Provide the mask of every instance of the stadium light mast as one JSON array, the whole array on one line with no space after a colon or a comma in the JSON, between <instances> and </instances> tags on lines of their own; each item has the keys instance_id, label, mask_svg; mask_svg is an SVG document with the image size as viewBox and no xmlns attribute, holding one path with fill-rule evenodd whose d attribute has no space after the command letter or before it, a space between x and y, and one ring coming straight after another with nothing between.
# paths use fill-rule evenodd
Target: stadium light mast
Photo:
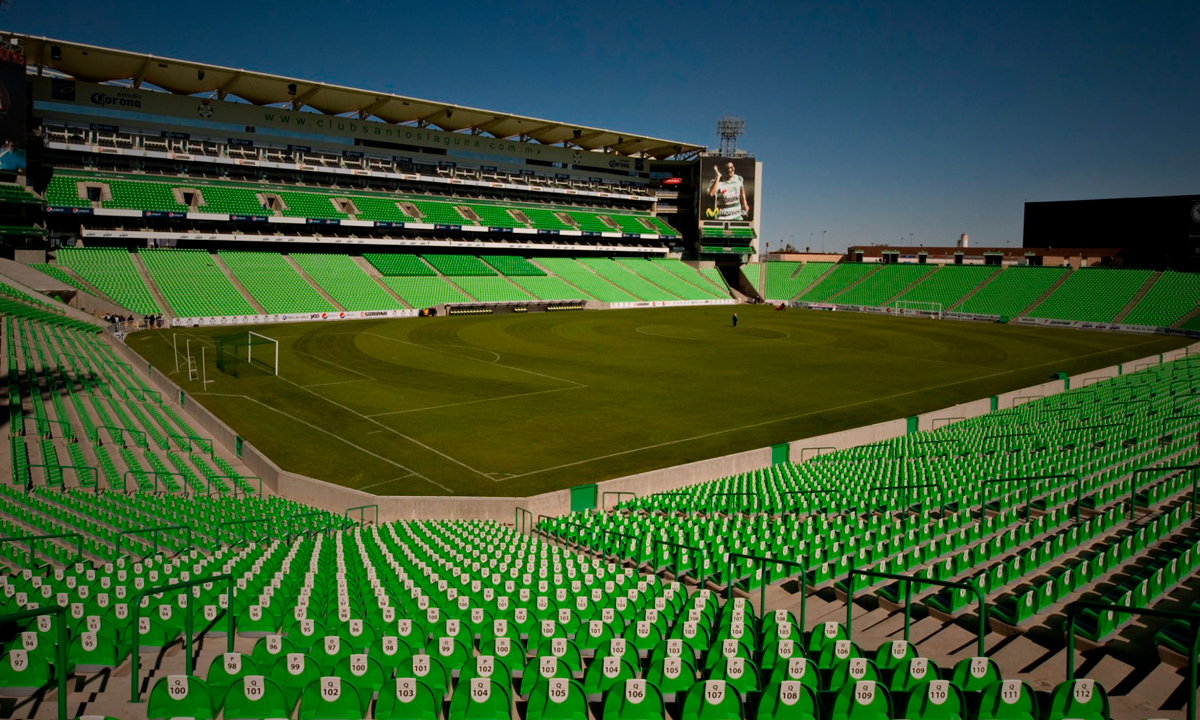
<instances>
[{"instance_id":1,"label":"stadium light mast","mask_svg":"<svg viewBox=\"0 0 1200 720\"><path fill-rule=\"evenodd\" d=\"M737 139L744 132L745 122L743 119L731 116L726 116L718 119L717 124L717 128L720 139L721 154L724 156L733 156L736 152Z\"/></svg>"}]
</instances>

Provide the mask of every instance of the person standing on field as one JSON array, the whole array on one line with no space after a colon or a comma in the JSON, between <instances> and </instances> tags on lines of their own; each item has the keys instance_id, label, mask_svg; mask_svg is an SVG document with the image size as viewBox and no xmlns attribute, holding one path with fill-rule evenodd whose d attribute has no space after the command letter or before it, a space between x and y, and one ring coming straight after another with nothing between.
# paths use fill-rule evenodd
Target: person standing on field
<instances>
[{"instance_id":1,"label":"person standing on field","mask_svg":"<svg viewBox=\"0 0 1200 720\"><path fill-rule=\"evenodd\" d=\"M734 328L736 328L738 323L738 316L736 312L733 315L732 320L732 324Z\"/></svg>"}]
</instances>

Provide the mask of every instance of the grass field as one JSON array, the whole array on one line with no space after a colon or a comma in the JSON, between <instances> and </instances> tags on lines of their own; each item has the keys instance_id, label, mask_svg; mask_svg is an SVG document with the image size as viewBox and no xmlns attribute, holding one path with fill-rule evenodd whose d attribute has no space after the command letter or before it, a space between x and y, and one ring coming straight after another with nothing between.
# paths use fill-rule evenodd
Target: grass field
<instances>
[{"instance_id":1,"label":"grass field","mask_svg":"<svg viewBox=\"0 0 1200 720\"><path fill-rule=\"evenodd\" d=\"M235 376L217 371L209 351L208 388L175 370L171 336L177 333L180 350L190 336L193 351L216 335L246 334L245 328L177 329L134 333L128 344L285 469L378 494L526 495L669 466L915 414L1047 381L1055 371L1078 373L1186 345L1183 338L808 311L775 312L770 306L745 306L737 329L731 326L729 308L689 308L293 324L254 328L280 341L280 377L243 364Z\"/></svg>"}]
</instances>

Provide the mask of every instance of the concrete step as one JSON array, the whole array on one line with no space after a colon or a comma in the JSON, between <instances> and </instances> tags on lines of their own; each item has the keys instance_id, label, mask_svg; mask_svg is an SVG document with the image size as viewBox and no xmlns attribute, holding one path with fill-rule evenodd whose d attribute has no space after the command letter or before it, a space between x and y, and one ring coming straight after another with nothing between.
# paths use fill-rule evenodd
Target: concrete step
<instances>
[{"instance_id":1,"label":"concrete step","mask_svg":"<svg viewBox=\"0 0 1200 720\"><path fill-rule=\"evenodd\" d=\"M352 256L355 263L385 291L389 295L402 305L406 309L411 307L393 290L383 281L382 276L374 266L362 256Z\"/></svg>"},{"instance_id":2,"label":"concrete step","mask_svg":"<svg viewBox=\"0 0 1200 720\"><path fill-rule=\"evenodd\" d=\"M130 253L131 260L135 268L138 272L143 282L153 296L166 320L175 317L175 312L171 306L167 301L161 290L157 286L139 254L135 252Z\"/></svg>"},{"instance_id":3,"label":"concrete step","mask_svg":"<svg viewBox=\"0 0 1200 720\"><path fill-rule=\"evenodd\" d=\"M1155 271L1151 275L1132 298L1112 320L1113 323L1121 323L1124 319L1151 289L1161 276L1161 272Z\"/></svg>"}]
</instances>

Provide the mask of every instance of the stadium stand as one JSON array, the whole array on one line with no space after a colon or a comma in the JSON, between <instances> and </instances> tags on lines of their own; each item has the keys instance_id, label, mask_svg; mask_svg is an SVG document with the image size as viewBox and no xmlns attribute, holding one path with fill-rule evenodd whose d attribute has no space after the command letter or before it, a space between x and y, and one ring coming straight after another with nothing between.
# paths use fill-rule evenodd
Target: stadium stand
<instances>
[{"instance_id":1,"label":"stadium stand","mask_svg":"<svg viewBox=\"0 0 1200 720\"><path fill-rule=\"evenodd\" d=\"M953 309L959 312L1010 317L1016 316L1026 309L1069 272L1066 268L1017 266L1004 269L997 277Z\"/></svg>"},{"instance_id":2,"label":"stadium stand","mask_svg":"<svg viewBox=\"0 0 1200 720\"><path fill-rule=\"evenodd\" d=\"M239 282L267 312L272 314L332 312L336 309L287 263L283 255L272 252L252 252L223 250L217 253Z\"/></svg>"},{"instance_id":3,"label":"stadium stand","mask_svg":"<svg viewBox=\"0 0 1200 720\"><path fill-rule=\"evenodd\" d=\"M45 274L71 286L81 291L104 298L106 296L95 288L89 286L60 268L53 265L42 263L36 263L29 266Z\"/></svg>"},{"instance_id":4,"label":"stadium stand","mask_svg":"<svg viewBox=\"0 0 1200 720\"><path fill-rule=\"evenodd\" d=\"M525 258L517 256L503 255L499 256L481 256L481 260L502 274L510 277L523 276L542 276L546 273Z\"/></svg>"},{"instance_id":5,"label":"stadium stand","mask_svg":"<svg viewBox=\"0 0 1200 720\"><path fill-rule=\"evenodd\" d=\"M386 276L382 278L385 284L412 308L426 308L445 303L469 303L472 300L440 276L432 276L415 275L413 276Z\"/></svg>"},{"instance_id":6,"label":"stadium stand","mask_svg":"<svg viewBox=\"0 0 1200 720\"><path fill-rule=\"evenodd\" d=\"M381 253L364 253L364 257L382 276L433 276L437 274L432 268L420 260L418 256L407 254Z\"/></svg>"},{"instance_id":7,"label":"stadium stand","mask_svg":"<svg viewBox=\"0 0 1200 720\"><path fill-rule=\"evenodd\" d=\"M832 298L835 302L853 305L860 305L876 307L885 305L888 301L928 274L934 272L934 268L918 264L887 264L858 283Z\"/></svg>"},{"instance_id":8,"label":"stadium stand","mask_svg":"<svg viewBox=\"0 0 1200 720\"><path fill-rule=\"evenodd\" d=\"M324 220L351 220L350 209L356 212L353 219L393 223L425 223L450 226L478 225L504 229L578 230L597 233L646 234L677 238L680 234L661 219L644 213L586 210L567 206L475 201L459 203L431 196L360 191L340 191L200 178L168 178L136 174L88 173L65 169L53 176L46 191L47 204L54 207L119 209L177 213L196 212L254 216L273 215ZM411 204L421 217L412 216L401 207L401 203ZM87 187L100 199L89 201ZM517 219L522 214L528 222Z\"/></svg>"},{"instance_id":9,"label":"stadium stand","mask_svg":"<svg viewBox=\"0 0 1200 720\"><path fill-rule=\"evenodd\" d=\"M856 263L839 264L817 284L802 295L799 299L808 302L823 302L831 299L836 295L881 267L880 265L871 265Z\"/></svg>"},{"instance_id":10,"label":"stadium stand","mask_svg":"<svg viewBox=\"0 0 1200 720\"><path fill-rule=\"evenodd\" d=\"M580 258L579 263L585 265L597 274L621 288L639 300L648 301L656 301L677 300L681 298L645 280L614 260L606 258Z\"/></svg>"},{"instance_id":11,"label":"stadium stand","mask_svg":"<svg viewBox=\"0 0 1200 720\"><path fill-rule=\"evenodd\" d=\"M489 276L465 275L451 278L452 282L473 298L482 302L527 302L535 298L502 276Z\"/></svg>"},{"instance_id":12,"label":"stadium stand","mask_svg":"<svg viewBox=\"0 0 1200 720\"><path fill-rule=\"evenodd\" d=\"M153 296L143 281L128 252L122 249L110 248L61 248L56 251L57 262L67 267L116 303L138 314L157 314L162 312Z\"/></svg>"},{"instance_id":13,"label":"stadium stand","mask_svg":"<svg viewBox=\"0 0 1200 720\"><path fill-rule=\"evenodd\" d=\"M635 296L601 277L582 264L571 258L534 258L535 262L539 265L592 298L602 302L625 302L637 300Z\"/></svg>"},{"instance_id":14,"label":"stadium stand","mask_svg":"<svg viewBox=\"0 0 1200 720\"><path fill-rule=\"evenodd\" d=\"M617 262L652 284L684 300L706 300L715 298L716 294L708 291L702 287L690 283L654 261L646 258L621 258Z\"/></svg>"},{"instance_id":15,"label":"stadium stand","mask_svg":"<svg viewBox=\"0 0 1200 720\"><path fill-rule=\"evenodd\" d=\"M1095 268L1081 268L1073 273L1048 297L1027 313L1031 317L1098 322L1111 322L1130 301L1150 277L1151 271L1138 270Z\"/></svg>"},{"instance_id":16,"label":"stadium stand","mask_svg":"<svg viewBox=\"0 0 1200 720\"><path fill-rule=\"evenodd\" d=\"M154 282L162 292L175 315L181 317L193 317L243 315L255 315L256 311L233 285L208 252L200 250L162 249L142 249L138 253Z\"/></svg>"},{"instance_id":17,"label":"stadium stand","mask_svg":"<svg viewBox=\"0 0 1200 720\"><path fill-rule=\"evenodd\" d=\"M1000 271L996 268L987 266L967 266L945 265L938 269L906 292L900 295L888 304L893 306L899 301L930 303L939 303L943 310L948 309L981 284Z\"/></svg>"},{"instance_id":18,"label":"stadium stand","mask_svg":"<svg viewBox=\"0 0 1200 720\"><path fill-rule=\"evenodd\" d=\"M401 304L381 287L348 255L337 254L295 253L290 256L305 273L340 305L348 311L388 310L402 308Z\"/></svg>"},{"instance_id":19,"label":"stadium stand","mask_svg":"<svg viewBox=\"0 0 1200 720\"><path fill-rule=\"evenodd\" d=\"M1168 270L1163 273L1135 306L1120 322L1129 324L1168 327L1173 325L1200 306L1200 274L1179 272Z\"/></svg>"},{"instance_id":20,"label":"stadium stand","mask_svg":"<svg viewBox=\"0 0 1200 720\"><path fill-rule=\"evenodd\" d=\"M674 274L689 284L699 288L706 293L714 298L727 299L729 295L728 287L720 273L715 267L710 267L699 269L680 260L672 258L653 258L652 262Z\"/></svg>"},{"instance_id":21,"label":"stadium stand","mask_svg":"<svg viewBox=\"0 0 1200 720\"><path fill-rule=\"evenodd\" d=\"M591 299L587 294L558 277L543 275L521 275L511 276L510 279L532 296L540 300L551 301L584 300Z\"/></svg>"},{"instance_id":22,"label":"stadium stand","mask_svg":"<svg viewBox=\"0 0 1200 720\"><path fill-rule=\"evenodd\" d=\"M764 295L767 300L780 301L790 300L801 292L833 267L833 263L817 263L767 262L766 267L766 286Z\"/></svg>"}]
</instances>

